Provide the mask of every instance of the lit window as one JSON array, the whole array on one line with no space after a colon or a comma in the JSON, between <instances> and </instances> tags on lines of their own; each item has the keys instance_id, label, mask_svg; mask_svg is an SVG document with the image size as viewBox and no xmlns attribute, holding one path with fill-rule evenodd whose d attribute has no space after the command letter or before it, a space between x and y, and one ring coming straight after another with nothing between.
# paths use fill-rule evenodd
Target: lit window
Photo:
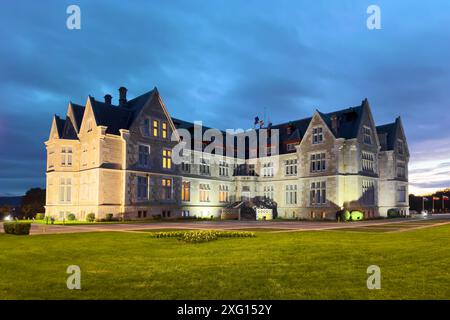
<instances>
[{"instance_id":1,"label":"lit window","mask_svg":"<svg viewBox=\"0 0 450 320\"><path fill-rule=\"evenodd\" d=\"M228 202L229 198L229 189L228 185L219 185L219 202L223 203Z\"/></svg>"},{"instance_id":2,"label":"lit window","mask_svg":"<svg viewBox=\"0 0 450 320\"><path fill-rule=\"evenodd\" d=\"M172 165L171 159L172 151L167 149L164 149L163 152L163 168L167 169L171 169Z\"/></svg>"},{"instance_id":3,"label":"lit window","mask_svg":"<svg viewBox=\"0 0 450 320\"><path fill-rule=\"evenodd\" d=\"M168 123L164 122L162 124L162 138L166 139L168 136L167 124Z\"/></svg>"},{"instance_id":4,"label":"lit window","mask_svg":"<svg viewBox=\"0 0 450 320\"><path fill-rule=\"evenodd\" d=\"M167 199L165 200L172 199L172 179L168 179L164 178L163 180L162 178L162 199Z\"/></svg>"},{"instance_id":5,"label":"lit window","mask_svg":"<svg viewBox=\"0 0 450 320\"><path fill-rule=\"evenodd\" d=\"M182 201L190 201L190 182L186 181L183 181L182 186Z\"/></svg>"},{"instance_id":6,"label":"lit window","mask_svg":"<svg viewBox=\"0 0 450 320\"><path fill-rule=\"evenodd\" d=\"M209 202L210 200L210 185L208 184L202 184L202 182L199 186L199 201L202 202Z\"/></svg>"},{"instance_id":7,"label":"lit window","mask_svg":"<svg viewBox=\"0 0 450 320\"><path fill-rule=\"evenodd\" d=\"M154 137L158 137L159 133L159 124L158 120L153 120L153 135Z\"/></svg>"}]
</instances>

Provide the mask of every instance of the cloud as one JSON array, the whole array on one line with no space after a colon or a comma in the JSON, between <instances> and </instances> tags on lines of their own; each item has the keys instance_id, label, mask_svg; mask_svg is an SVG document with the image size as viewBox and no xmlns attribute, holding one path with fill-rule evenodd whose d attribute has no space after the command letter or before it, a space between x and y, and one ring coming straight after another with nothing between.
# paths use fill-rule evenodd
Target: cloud
<instances>
[{"instance_id":1,"label":"cloud","mask_svg":"<svg viewBox=\"0 0 450 320\"><path fill-rule=\"evenodd\" d=\"M419 175L450 158L450 133L447 129L450 114L444 111L450 102L447 92L450 85L450 66L446 61L450 53L449 32L447 25L449 3L425 3L411 0L406 11L403 4L392 1L377 1L382 10L382 31L369 31L365 25L367 3L350 1L279 1L275 7L271 1L138 1L128 4L118 1L78 1L82 16L82 30L70 31L65 28L66 8L72 1L48 0L45 4L8 2L2 5L0 36L0 95L3 100L0 109L0 149L9 151L0 154L0 193L15 191L22 194L27 188L45 183L45 150L43 143L47 138L53 113L65 116L68 100L84 104L88 93L100 99L109 92L117 102L117 87L128 86L130 98L158 86L172 116L188 120L203 120L207 126L249 128L255 115L270 117L274 124L311 116L316 108L324 112L359 104L363 98L368 97L377 123L392 122L397 115L402 116L411 151L411 179L415 187L427 179ZM444 179L445 174L435 170L432 176Z\"/></svg>"}]
</instances>

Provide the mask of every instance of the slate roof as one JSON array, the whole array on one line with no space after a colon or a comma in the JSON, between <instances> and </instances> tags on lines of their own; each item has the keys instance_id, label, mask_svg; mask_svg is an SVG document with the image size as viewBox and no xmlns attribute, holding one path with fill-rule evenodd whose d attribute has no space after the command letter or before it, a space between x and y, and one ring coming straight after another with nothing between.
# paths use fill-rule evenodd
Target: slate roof
<instances>
[{"instance_id":1,"label":"slate roof","mask_svg":"<svg viewBox=\"0 0 450 320\"><path fill-rule=\"evenodd\" d=\"M397 125L397 119L395 122L379 126L376 127L378 135L382 137L383 137L380 141L382 151L389 150L394 150L395 144L395 140Z\"/></svg>"},{"instance_id":2,"label":"slate roof","mask_svg":"<svg viewBox=\"0 0 450 320\"><path fill-rule=\"evenodd\" d=\"M107 127L107 133L119 135L119 129L129 129L132 124L148 100L158 95L159 93L156 87L154 89L128 101L125 106L119 106L105 103L97 100L89 96L95 118L98 124ZM338 120L338 130L335 134L337 138L352 139L357 137L360 124L364 111L364 107L369 105L366 98L360 105L328 113L323 113L318 111L319 115L332 131L332 119L335 115ZM304 135L313 117L309 117L270 126L273 129L279 129L280 145L280 154L296 151L287 151L287 143L293 143L300 142ZM64 120L56 117L58 132L68 139L76 139L77 129L79 130L84 115L85 107L71 102L74 116L73 120L77 128L71 128L69 121ZM380 143L384 140L382 136L386 135L387 142L383 148L390 150L394 147L394 140L397 120L395 123L378 126L377 131L380 137ZM177 129L185 129L189 131L193 134L194 130L194 123L176 118L172 118L173 123ZM203 126L203 133L211 127ZM270 136L267 141L270 142ZM223 144L225 147L225 138Z\"/></svg>"}]
</instances>

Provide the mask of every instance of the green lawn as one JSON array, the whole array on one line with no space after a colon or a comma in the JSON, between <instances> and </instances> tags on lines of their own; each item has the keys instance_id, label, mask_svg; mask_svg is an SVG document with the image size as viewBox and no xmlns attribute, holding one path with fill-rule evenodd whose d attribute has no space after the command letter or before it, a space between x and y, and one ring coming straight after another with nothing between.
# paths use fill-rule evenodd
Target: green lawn
<instances>
[{"instance_id":1,"label":"green lawn","mask_svg":"<svg viewBox=\"0 0 450 320\"><path fill-rule=\"evenodd\" d=\"M146 233L86 233L61 235L15 236L0 234L0 299L450 299L450 225L397 233L360 233L340 231L303 232L281 233L257 232L257 238L223 239L203 244L187 244L174 239L153 239ZM82 290L71 291L66 288L66 268L70 265L80 265L82 273ZM380 266L382 274L382 290L368 290L366 286L366 268L373 264Z\"/></svg>"}]
</instances>

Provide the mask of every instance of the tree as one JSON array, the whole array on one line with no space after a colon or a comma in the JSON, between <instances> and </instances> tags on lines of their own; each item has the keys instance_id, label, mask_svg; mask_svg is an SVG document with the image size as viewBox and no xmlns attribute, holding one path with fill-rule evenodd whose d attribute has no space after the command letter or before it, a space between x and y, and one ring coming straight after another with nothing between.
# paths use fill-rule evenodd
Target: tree
<instances>
[{"instance_id":1,"label":"tree","mask_svg":"<svg viewBox=\"0 0 450 320\"><path fill-rule=\"evenodd\" d=\"M21 213L25 215L25 217L30 218L34 216L38 213L41 213L45 211L44 204L45 206L46 193L46 189L37 188L33 188L28 190L23 198L22 203L20 209Z\"/></svg>"}]
</instances>

